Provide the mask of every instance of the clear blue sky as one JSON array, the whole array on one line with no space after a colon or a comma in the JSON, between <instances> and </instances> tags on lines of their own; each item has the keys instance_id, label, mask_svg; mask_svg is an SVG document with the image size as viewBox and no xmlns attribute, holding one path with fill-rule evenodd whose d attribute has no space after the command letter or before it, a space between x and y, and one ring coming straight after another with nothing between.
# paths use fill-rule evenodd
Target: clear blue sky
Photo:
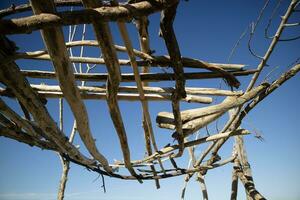
<instances>
[{"instance_id":1,"label":"clear blue sky","mask_svg":"<svg viewBox=\"0 0 300 200\"><path fill-rule=\"evenodd\" d=\"M300 199L299 181L300 177L300 146L299 119L300 105L300 76L297 75L271 95L252 111L243 123L243 127L252 131L259 130L263 135L265 142L261 142L251 135L245 137L249 160L252 167L255 182L258 190L268 199L278 200L282 199L293 200ZM265 1L241 1L235 0L225 1L201 1L191 0L188 2L182 1L179 6L174 26L181 49L182 55L213 62L226 62L232 47L249 23L255 20L260 9ZM38 149L4 138L0 138L0 200L56 199L57 190L61 172L60 160L55 153ZM183 183L183 176L161 181L161 189L156 190L153 181L145 181L143 185L133 181L123 181L106 177L107 194L104 194L101 188L101 178L94 181L98 175L72 164L67 185L66 200L87 199L131 199L148 200L152 199L163 200L180 198L180 193ZM121 159L121 154L115 131L109 118L107 106L104 101L89 101L86 103L91 123L92 131L100 150L108 157L111 163L115 159ZM121 102L120 104L131 149L133 159L141 158L144 153L143 131L141 127L141 109L139 103ZM226 200L230 198L231 171L232 165L210 171L206 176L207 185L210 199ZM282 73L290 63L300 56L300 40L292 42L280 43L276 48L269 62L269 67L264 70L262 76L275 67L280 66L272 75L272 79ZM9 37L20 47L20 51L30 51L42 49L40 33L36 31L30 35L14 35ZM165 54L166 50L162 39L158 37L159 21L159 15L152 15L150 27L151 48L155 50L157 55ZM264 54L270 41L263 38L263 29L276 1L272 1L253 41L253 47L260 55ZM250 55L246 47L248 34L239 47L231 62L247 64L250 69L257 67L258 60ZM33 61L21 60L17 62L22 69L30 68L48 70L52 69L51 63L44 61ZM199 184L193 179L189 184L186 196L187 200L202 199ZM159 111L171 111L170 102L164 103L150 103L152 120L155 126L155 117ZM221 80L210 80L208 81L188 81L186 85L202 87L218 87L222 82L222 87L227 88ZM155 132L160 147L171 141L171 132L155 127ZM54 119L58 120L58 100L49 100L48 108ZM69 134L73 119L66 105L65 116L65 133ZM221 157L226 158L231 154L232 140L222 147ZM288 28L282 36L299 35L300 28ZM138 49L137 33L131 24L129 27L134 45ZM112 24L114 39L117 44L122 44L116 25ZM98 56L100 51L95 48L85 50L85 55ZM0 1L1 8L8 7L11 3L19 4L25 1ZM4 99L10 106L20 113L20 110L15 101ZM283 15L289 2L285 0L278 14ZM290 22L299 22L300 14L298 13L291 17ZM88 27L87 39L94 39L91 27ZM247 84L249 78L240 78L243 90ZM198 107L196 104L190 105L183 103L182 109ZM244 199L244 190L240 184L239 199ZM187 164L184 159L177 163L184 168ZM95 72L104 71L104 66L97 66ZM278 25L279 17L276 17L274 28ZM215 128L211 125L210 132L215 133ZM81 144L77 136L74 144ZM47 82L47 84L55 84L54 80ZM33 83L40 83L40 80L32 80ZM204 147L200 147L197 150L198 154ZM217 98L215 102L219 102L222 98ZM201 131L201 135L205 135L205 131ZM120 57L127 58L123 53ZM224 123L221 119L220 126ZM170 82L163 85L171 85ZM131 69L127 68L124 72ZM82 145L81 149L85 152Z\"/></svg>"}]
</instances>

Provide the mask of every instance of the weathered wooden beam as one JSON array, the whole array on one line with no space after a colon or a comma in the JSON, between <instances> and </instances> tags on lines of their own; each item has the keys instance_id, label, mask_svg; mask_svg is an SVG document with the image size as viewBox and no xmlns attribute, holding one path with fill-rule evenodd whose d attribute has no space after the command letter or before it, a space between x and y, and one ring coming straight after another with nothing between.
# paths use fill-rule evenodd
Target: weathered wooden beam
<instances>
[{"instance_id":1,"label":"weathered wooden beam","mask_svg":"<svg viewBox=\"0 0 300 200\"><path fill-rule=\"evenodd\" d=\"M102 20L96 19L92 21L95 34L103 55L106 66L108 72L107 87L107 91L106 95L107 99L107 102L112 120L119 138L119 140L124 159L125 165L131 175L138 177L130 162L131 158L130 151L127 139L127 137L120 110L117 99L117 95L118 89L121 79L120 67L118 61L117 55L113 44L114 44L110 29L108 23ZM98 7L103 6L102 1L90 0L82 0L85 7L90 9ZM139 180L139 182L143 182Z\"/></svg>"},{"instance_id":2,"label":"weathered wooden beam","mask_svg":"<svg viewBox=\"0 0 300 200\"><path fill-rule=\"evenodd\" d=\"M174 156L182 156L184 149L184 143L182 127L182 123L180 109L180 105L179 101L181 98L186 96L185 87L184 70L181 58L181 55L179 47L173 27L173 22L175 18L177 8L179 1L175 1L174 5L170 7L165 9L161 12L160 31L161 36L163 37L171 60L171 66L173 69L175 77L175 90L172 96L172 109L175 122L175 127L178 134L177 140L180 147L178 153Z\"/></svg>"},{"instance_id":3,"label":"weathered wooden beam","mask_svg":"<svg viewBox=\"0 0 300 200\"><path fill-rule=\"evenodd\" d=\"M206 69L210 71L217 72L223 75L224 78L229 81L234 81L232 77L229 73L223 70L242 70L245 65L241 64L232 64L214 63L210 63L197 59L190 58L186 57L181 57L182 61L183 67L189 68ZM171 60L169 56L151 56L151 57L147 54L134 50L134 54L144 59L145 60L137 60L136 62L138 66L142 66L147 68L150 67L168 67L172 65ZM46 60L51 60L50 55L45 51L23 52L19 52L15 54L11 57L9 57L2 61L3 63L12 61L18 59L23 59ZM95 64L106 65L104 58L85 57L81 57L71 56L70 61L74 63L82 63ZM131 66L130 60L118 59L119 66ZM115 45L115 50L119 51L127 50L124 46Z\"/></svg>"},{"instance_id":4,"label":"weathered wooden beam","mask_svg":"<svg viewBox=\"0 0 300 200\"><path fill-rule=\"evenodd\" d=\"M75 79L65 44L64 37L63 33L61 28L55 27L40 30L46 47L52 60L60 86L64 95L70 106L75 118L78 123L77 128L80 136L83 142L90 153L96 160L100 162L103 167L106 171L111 172L108 162L104 156L100 153L96 146L94 138L92 136L89 125L89 121L87 112L83 102L82 102L79 91L76 86ZM49 13L56 13L53 1L43 0L44 1L36 0L31 0L31 5L33 9L34 14L40 14L44 12Z\"/></svg>"},{"instance_id":5,"label":"weathered wooden beam","mask_svg":"<svg viewBox=\"0 0 300 200\"><path fill-rule=\"evenodd\" d=\"M175 77L174 73L140 73L141 79L143 81L149 82L168 81L174 81ZM85 81L89 81L102 82L106 81L108 77L108 73L91 73L87 74L83 73L74 73L75 77L76 80ZM186 80L208 79L223 78L223 76L218 73L212 72L194 72L190 73L184 73L183 75ZM28 70L22 70L22 74L27 77L31 78L52 79L56 79L56 75L55 73L50 71ZM256 70L246 70L244 71L230 72L232 75L237 76L247 76L256 72ZM130 73L122 73L122 82L134 82L134 75Z\"/></svg>"},{"instance_id":6,"label":"weathered wooden beam","mask_svg":"<svg viewBox=\"0 0 300 200\"><path fill-rule=\"evenodd\" d=\"M149 109L146 97L143 90L143 84L140 77L138 66L136 62L136 61L133 49L129 36L125 23L119 22L118 21L118 26L126 48L128 53L133 70L136 83L142 106L143 114L143 120L145 120L143 124L146 126L145 129L148 132L155 151L158 151L158 149L155 138L152 125ZM159 158L159 163L162 169L163 170L165 169L164 168L160 159ZM153 167L152 170L155 176L156 173Z\"/></svg>"},{"instance_id":7,"label":"weathered wooden beam","mask_svg":"<svg viewBox=\"0 0 300 200\"><path fill-rule=\"evenodd\" d=\"M184 122L185 122L198 118L204 117L212 114L229 111L228 110L238 106L243 105L243 104L257 96L261 92L265 90L265 89L270 85L266 83L259 86L240 96L233 97L227 97L223 102L219 104L201 108L192 109L184 111L181 112L182 120ZM174 124L175 122L174 118L173 113L165 112L160 112L157 117L157 123L163 122L167 122L171 124Z\"/></svg>"},{"instance_id":8,"label":"weathered wooden beam","mask_svg":"<svg viewBox=\"0 0 300 200\"><path fill-rule=\"evenodd\" d=\"M39 90L40 87L34 87L34 88L39 95L40 97L47 98L63 98L65 97L63 92L62 92L58 86L52 86L51 89L43 89ZM87 92L83 90L83 92L81 89L81 93L80 95L82 99L89 100L106 100L106 95L108 94L101 92ZM183 101L190 103L199 103L208 104L212 103L212 98L192 95L188 95L184 98L180 100ZM145 94L144 97L145 101L170 101L172 100L172 96L167 94ZM131 101L140 101L140 94L138 93L132 93L128 94L124 93L118 93L116 98L118 99L116 100ZM8 90L4 89L0 87L0 96L14 97L14 95Z\"/></svg>"},{"instance_id":9,"label":"weathered wooden beam","mask_svg":"<svg viewBox=\"0 0 300 200\"><path fill-rule=\"evenodd\" d=\"M243 94L243 92L242 91L238 91L222 90L214 88L204 88L190 87L186 87L185 89L187 94L190 95L202 95L223 96L239 96ZM146 86L142 87L142 89L145 94L162 94L171 95L174 90L175 90L174 87L155 87ZM105 85L101 86L77 86L80 92L88 92L101 93L105 93L107 92L106 87ZM31 88L42 91L60 92L61 90L59 86L40 84L42 85L31 84ZM137 86L121 86L118 88L118 92L129 93L138 93L138 91Z\"/></svg>"},{"instance_id":10,"label":"weathered wooden beam","mask_svg":"<svg viewBox=\"0 0 300 200\"><path fill-rule=\"evenodd\" d=\"M141 52L142 52L148 55L151 55L150 42L150 38L148 32L148 28L149 22L148 17L144 16L143 16L138 19L137 19L135 24L137 28L139 35L139 40ZM143 111L142 123L143 123L145 142L146 150L149 157L152 153L152 145L154 149L158 149L155 138L154 133L152 128L152 124L149 125L146 120L145 114L148 114ZM150 69L149 69L148 65L144 65L143 67L142 65L142 73L149 73ZM156 177L157 173L154 165L151 165L150 167L153 174ZM158 189L160 188L160 184L158 179L155 179L156 188ZM141 80L141 82L143 89L149 85L147 82L142 82ZM158 160L161 170L165 170L164 169L163 165L160 159L158 159ZM148 101L144 103L148 106ZM151 126L151 129L147 128Z\"/></svg>"},{"instance_id":11,"label":"weathered wooden beam","mask_svg":"<svg viewBox=\"0 0 300 200\"><path fill-rule=\"evenodd\" d=\"M129 21L140 16L149 15L153 13L161 10L170 5L164 1L140 1L142 2L133 3L128 6L118 6L114 7L110 6L103 6L99 8L70 11L61 12L57 13L44 13L33 16L21 18L4 20L0 20L0 34L6 34L27 33L44 28L54 27L61 26L79 24L90 24L93 20L110 21Z\"/></svg>"}]
</instances>

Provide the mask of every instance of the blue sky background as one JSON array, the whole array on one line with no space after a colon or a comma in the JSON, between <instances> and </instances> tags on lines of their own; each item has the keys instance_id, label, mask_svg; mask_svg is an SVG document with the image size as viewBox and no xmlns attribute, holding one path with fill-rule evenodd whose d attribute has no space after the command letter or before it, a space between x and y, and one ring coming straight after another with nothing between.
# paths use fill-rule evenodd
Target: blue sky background
<instances>
[{"instance_id":1,"label":"blue sky background","mask_svg":"<svg viewBox=\"0 0 300 200\"><path fill-rule=\"evenodd\" d=\"M300 199L299 177L300 179L299 134L300 90L299 92L300 79L298 74L266 99L249 114L243 123L243 127L252 131L260 131L266 142L261 142L251 135L245 137L247 151L257 188L267 199L280 200L278 199L296 200ZM225 1L200 1L190 0L189 2L181 1L174 25L182 55L212 62L219 62L226 63L231 50L237 40L248 25L255 20L265 1L241 1L235 0ZM57 190L61 172L60 160L55 153L38 149L4 138L0 138L0 200L56 199ZM135 181L124 181L110 178L106 178L107 194L101 188L101 178L96 180L97 174L72 164L67 185L66 200L87 199L134 199L145 200L156 199L160 200L179 199L184 177L179 177L161 180L161 189L156 190L153 181L145 181L142 185ZM115 159L122 159L117 137L109 116L106 102L88 100L86 104L91 122L91 128L99 148L108 158L111 163ZM140 159L144 154L143 131L141 125L141 110L139 102L121 102L120 105L132 153L132 159ZM275 67L280 67L271 74L271 81L288 68L286 67L300 56L300 39L292 42L282 42L278 44L268 63L270 65L262 73L262 78ZM210 199L229 199L230 195L231 176L232 164L210 171L205 175ZM150 104L151 115L159 148L172 141L170 131L158 129L155 125L155 117L159 111L171 111L170 102L156 102ZM31 51L44 49L39 31L36 31L29 35L16 35L8 36L20 47L20 51ZM271 1L267 9L263 19L253 40L253 47L258 54L264 55L270 41L263 38L264 27L277 1ZM163 40L158 37L159 21L159 15L155 14L150 17L151 23L149 28L151 47L159 55L167 53ZM249 69L256 68L259 61L250 54L247 49L248 34L242 41L236 53L230 62L247 64ZM35 61L21 60L17 62L22 69L29 69L52 70L52 64L46 61ZM208 87L219 87L226 88L225 84L220 80L187 81L187 86ZM202 199L199 184L193 179L187 188L186 199ZM65 103L65 133L69 135L73 121L70 110ZM58 100L49 100L47 106L53 118L58 120ZM289 3L289 0L284 1L274 21L274 27L269 31L273 34L280 20L279 15L283 15ZM300 27L286 28L282 38L299 35ZM232 139L222 148L221 155L224 159L231 155L232 145ZM137 33L133 25L128 25L134 47L138 49ZM111 23L115 44L123 44L115 24ZM85 48L85 55L98 57L100 53L98 48ZM1 8L7 7L13 3L19 4L25 1L0 1ZM16 102L5 98L6 102L16 111L21 113ZM241 89L245 89L250 78L240 77ZM182 109L196 108L203 105L182 103ZM300 15L299 11L290 18L289 22L299 22ZM88 26L86 39L94 39L92 28ZM177 160L179 166L187 167L187 158ZM93 72L105 72L105 66L97 66ZM86 152L77 135L74 143L79 144L82 151ZM239 199L244 199L244 189L240 184ZM208 127L211 133L216 133L214 124ZM198 154L205 148L205 144L196 149ZM122 68L122 72L131 72L130 67ZM164 82L159 85L170 86L174 83ZM226 116L219 121L219 127L223 125ZM48 84L56 84L56 81L43 81ZM24 14L13 16L18 17L32 14L28 12ZM29 80L33 83L41 83L41 80ZM119 58L126 58L126 54L119 54ZM215 102L220 102L223 98L215 98ZM75 49L73 54L78 55L79 49ZM68 27L64 29L67 38ZM162 70L158 68L151 71L156 72ZM89 83L89 85L99 85L99 83ZM205 135L205 129L199 133ZM78 27L79 32L83 27ZM81 39L77 34L76 39Z\"/></svg>"}]
</instances>

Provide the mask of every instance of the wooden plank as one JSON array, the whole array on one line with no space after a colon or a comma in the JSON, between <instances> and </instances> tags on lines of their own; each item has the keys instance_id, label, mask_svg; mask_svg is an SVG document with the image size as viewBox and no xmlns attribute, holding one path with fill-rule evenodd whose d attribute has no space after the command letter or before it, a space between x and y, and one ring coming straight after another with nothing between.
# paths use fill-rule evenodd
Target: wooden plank
<instances>
[{"instance_id":1,"label":"wooden plank","mask_svg":"<svg viewBox=\"0 0 300 200\"><path fill-rule=\"evenodd\" d=\"M87 112L83 102L82 102L79 91L76 86L75 79L67 51L65 44L63 33L61 28L55 27L51 27L53 28L42 29L41 33L43 37L45 45L50 56L51 56L52 60L60 86L65 97L70 106L75 118L78 123L77 129L82 140L86 147L90 153L96 160L100 162L104 169L109 172L112 172L107 160L99 151L96 146L94 138L92 136L89 125L89 121ZM43 0L44 1L36 0L31 0L31 5L33 9L34 14L49 13L56 13L53 1Z\"/></svg>"}]
</instances>

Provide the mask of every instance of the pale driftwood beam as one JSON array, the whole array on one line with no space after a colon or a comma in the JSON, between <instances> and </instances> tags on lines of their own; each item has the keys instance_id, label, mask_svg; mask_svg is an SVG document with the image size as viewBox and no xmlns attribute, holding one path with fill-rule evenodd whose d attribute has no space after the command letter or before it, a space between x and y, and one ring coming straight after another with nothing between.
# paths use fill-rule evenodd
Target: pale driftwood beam
<instances>
[{"instance_id":1,"label":"pale driftwood beam","mask_svg":"<svg viewBox=\"0 0 300 200\"><path fill-rule=\"evenodd\" d=\"M78 88L81 93L81 97L84 99L91 99L95 98L104 99L104 95L105 95L107 91L105 87L92 86L78 86ZM59 86L47 85L37 85L31 84L31 87L44 97L55 98L61 96L63 97L62 92ZM118 100L138 100L140 95L138 94L135 86L124 86L119 88L120 93L118 93ZM155 101L156 100L158 101L171 100L171 93L163 92L155 94L156 88L148 87L149 91L153 92L145 95L145 100ZM187 95L187 97L180 100L188 102L203 103L208 104L213 102L212 97L205 97L193 95ZM4 89L0 87L0 96L14 97L8 89ZM162 92L164 89L158 88L158 90L161 89ZM131 94L126 94L127 91Z\"/></svg>"},{"instance_id":2,"label":"pale driftwood beam","mask_svg":"<svg viewBox=\"0 0 300 200\"><path fill-rule=\"evenodd\" d=\"M187 94L196 95L202 95L223 96L239 96L243 94L243 93L244 92L240 91L220 90L215 88L202 88L190 87L186 87L185 89L187 93ZM145 94L170 94L174 91L174 87L153 87L145 86L141 89L143 90ZM93 92L106 93L106 86L78 86L79 90L82 92ZM60 92L61 90L59 86L40 84L42 85L30 84L33 89L44 91L49 91ZM131 93L137 93L138 91L137 87L135 86L121 86L118 88L118 92Z\"/></svg>"},{"instance_id":3,"label":"pale driftwood beam","mask_svg":"<svg viewBox=\"0 0 300 200\"><path fill-rule=\"evenodd\" d=\"M184 122L185 122L198 118L221 112L225 112L232 108L242 105L248 101L252 99L269 86L270 85L266 83L259 86L240 96L236 96L228 97L221 103L216 105L208 106L210 107L199 108L187 110L181 112L182 120ZM167 122L174 125L175 121L172 113L166 112L159 112L156 120L158 124L162 122L165 123Z\"/></svg>"},{"instance_id":4,"label":"pale driftwood beam","mask_svg":"<svg viewBox=\"0 0 300 200\"><path fill-rule=\"evenodd\" d=\"M258 70L253 76L248 86L246 91L248 91L252 89L258 78L262 70L267 63L267 62L275 47L278 42L283 31L285 27L285 24L292 13L294 8L297 4L298 0L292 0L284 16L281 17L281 22L277 30L273 39L272 40L271 44L270 44L268 49L261 61L257 67L257 71Z\"/></svg>"},{"instance_id":5,"label":"pale driftwood beam","mask_svg":"<svg viewBox=\"0 0 300 200\"><path fill-rule=\"evenodd\" d=\"M139 35L139 40L140 48L142 52L148 55L151 55L150 42L150 38L148 32L148 28L149 22L148 17L142 16L138 20L137 19L135 24L137 28ZM146 149L148 155L149 157L152 153L151 141L155 137L151 137L151 133L149 129L147 129L148 125L146 122L145 115L144 117L144 112L143 110L142 122L144 130L145 143ZM142 67L142 73L149 73L150 69L147 65L143 66ZM156 170L154 165L151 165L150 167L152 171L154 176L156 176L157 175ZM156 188L158 189L160 188L160 184L158 179L155 179ZM161 170L164 170L164 168L160 159L159 158L159 162ZM149 84L146 82L142 82L142 84L143 88L148 86ZM147 104L148 106L148 102L144 102Z\"/></svg>"},{"instance_id":6,"label":"pale driftwood beam","mask_svg":"<svg viewBox=\"0 0 300 200\"><path fill-rule=\"evenodd\" d=\"M39 148L44 149L58 151L57 147L50 142L40 140L33 136L20 130L15 129L12 127L8 127L2 126L0 123L0 136L1 136L12 139L19 142L27 144L32 147L35 146Z\"/></svg>"},{"instance_id":7,"label":"pale driftwood beam","mask_svg":"<svg viewBox=\"0 0 300 200\"><path fill-rule=\"evenodd\" d=\"M8 16L9 15L23 12L27 11L31 11L32 9L30 4L29 3L27 4L16 5L12 4L11 7L4 9L0 10L0 17ZM81 0L55 0L54 2L56 6L60 7L67 6L82 6L82 4Z\"/></svg>"},{"instance_id":8,"label":"pale driftwood beam","mask_svg":"<svg viewBox=\"0 0 300 200\"><path fill-rule=\"evenodd\" d=\"M98 43L105 61L107 70L109 75L107 81L107 92L106 94L110 115L119 138L120 143L126 168L127 168L130 174L137 177L137 175L130 162L131 158L130 151L127 139L126 131L123 122L120 110L117 99L118 88L121 80L121 76L120 67L118 61L117 55L113 44L114 44L110 28L108 23L102 20L96 19L92 21L94 30ZM84 7L91 9L103 6L102 1L90 0L83 0ZM140 184L143 182L139 180Z\"/></svg>"},{"instance_id":9,"label":"pale driftwood beam","mask_svg":"<svg viewBox=\"0 0 300 200\"><path fill-rule=\"evenodd\" d=\"M222 70L234 70L236 71L241 70L247 65L239 64L232 64L214 63L210 63L197 59L190 58L186 57L182 57L182 61L183 67L190 68L202 69L206 69L210 71L214 71L224 75L224 79L226 76L229 81L232 77L228 75L228 72L223 72ZM142 57L145 60L137 60L136 62L138 66L149 67L156 67L158 66L163 67L167 67L171 66L171 61L169 56L153 56L150 58L146 57L150 55L141 55L142 52L138 52L138 51L134 49L135 55ZM19 52L14 55L3 60L2 63L4 63L19 59L23 59L46 60L51 60L51 58L47 52L48 51L40 50L41 51L25 52ZM81 63L96 64L105 65L105 61L103 58L85 57L81 57L71 56L70 61L74 63ZM131 66L130 60L122 59L118 59L119 66ZM124 47L115 45L116 50L123 50L127 48Z\"/></svg>"},{"instance_id":10,"label":"pale driftwood beam","mask_svg":"<svg viewBox=\"0 0 300 200\"><path fill-rule=\"evenodd\" d=\"M145 120L144 124L146 129L149 133L149 135L155 151L159 151L157 146L156 141L153 130L149 109L147 102L146 95L145 95L143 90L143 86L139 73L138 65L137 65L132 45L129 36L125 23L119 22L118 21L118 26L121 33L121 35L125 44L129 58L133 69L135 80L136 82L139 95L142 106L143 114L143 120ZM163 171L164 169L162 163L160 159L158 159L160 165L162 169ZM152 168L154 175L156 174L155 170Z\"/></svg>"},{"instance_id":11,"label":"pale driftwood beam","mask_svg":"<svg viewBox=\"0 0 300 200\"><path fill-rule=\"evenodd\" d=\"M133 19L142 16L149 15L153 13L161 10L170 4L168 0L164 1L143 1L136 3L130 4L130 7L122 6L113 7L109 6L104 6L99 8L79 10L73 11L68 11L56 13L48 13L40 14L33 16L15 19L5 20L0 20L0 33L3 34L29 33L33 31L45 28L61 26L79 24L90 24L93 20L110 21L129 21Z\"/></svg>"},{"instance_id":12,"label":"pale driftwood beam","mask_svg":"<svg viewBox=\"0 0 300 200\"><path fill-rule=\"evenodd\" d=\"M149 82L170 81L174 81L174 74L172 73L141 73L140 75L142 81ZM74 73L75 77L76 80L85 81L89 81L102 82L106 81L108 77L108 73L91 73L87 74L83 73ZM22 74L27 77L32 78L52 79L56 79L56 75L55 73L50 71L28 70L21 70ZM185 73L184 76L186 80L204 79L208 79L223 78L219 73L211 72L195 72L193 73ZM247 71L230 72L232 75L237 76L247 76L256 72L256 70L245 70ZM134 75L130 73L122 73L122 82L134 82Z\"/></svg>"},{"instance_id":13,"label":"pale driftwood beam","mask_svg":"<svg viewBox=\"0 0 300 200\"><path fill-rule=\"evenodd\" d=\"M191 95L187 95L186 98L181 99L181 101L184 101L190 103L199 103L208 104L212 103L212 98L208 97L204 97ZM38 93L40 97L47 98L63 98L65 97L61 90L56 90L55 88L55 91L47 90L36 90ZM91 92L87 93L83 91L80 95L82 99L89 100L106 100L106 93ZM172 97L171 95L161 94L145 94L145 100L150 101L171 101ZM140 101L140 94L136 93L134 94L118 93L116 98L119 100L128 101ZM9 92L9 90L4 89L0 87L0 96L14 97L14 95Z\"/></svg>"},{"instance_id":14,"label":"pale driftwood beam","mask_svg":"<svg viewBox=\"0 0 300 200\"><path fill-rule=\"evenodd\" d=\"M108 162L106 159L97 148L95 142L94 138L92 136L89 125L89 121L87 112L83 102L82 102L79 91L76 86L75 79L65 44L62 28L52 27L53 28L42 29L41 33L46 47L52 60L60 86L65 97L70 106L75 118L78 123L78 131L81 138L86 147L89 152L96 160L100 162L103 167L106 171L111 172ZM43 0L44 1L36 0L30 0L31 4L34 14L40 14L44 12L49 13L56 13L53 1Z\"/></svg>"},{"instance_id":15,"label":"pale driftwood beam","mask_svg":"<svg viewBox=\"0 0 300 200\"><path fill-rule=\"evenodd\" d=\"M54 142L58 146L58 150L62 153L66 153L70 157L86 165L90 165L94 164L94 161L87 158L83 155L71 144L65 140L65 136L58 128L55 122L51 117L46 108L43 104L39 98L37 93L31 88L29 82L25 78L20 71L19 67L14 63L10 63L5 65L1 65L0 70L0 78L1 82L11 89L12 92L18 99L26 108L32 115L34 119L39 125L39 127L43 130L44 134ZM3 42L3 38L0 37L0 41L1 45L0 54L1 60L3 57L7 57L6 53L9 52L5 49L7 48Z\"/></svg>"},{"instance_id":16,"label":"pale driftwood beam","mask_svg":"<svg viewBox=\"0 0 300 200\"><path fill-rule=\"evenodd\" d=\"M227 97L222 103L215 105L207 107L196 109L187 110L182 112L182 119L185 120L183 126L184 133L184 137L186 137L209 124L221 116L226 112L232 108L240 106L244 104L248 101L252 99L268 87L268 84L263 84L253 89L241 96L235 97ZM174 129L174 121L171 113L162 112L157 115L157 122L159 127L163 128ZM179 133L176 132L172 134L172 137L177 138Z\"/></svg>"}]
</instances>

